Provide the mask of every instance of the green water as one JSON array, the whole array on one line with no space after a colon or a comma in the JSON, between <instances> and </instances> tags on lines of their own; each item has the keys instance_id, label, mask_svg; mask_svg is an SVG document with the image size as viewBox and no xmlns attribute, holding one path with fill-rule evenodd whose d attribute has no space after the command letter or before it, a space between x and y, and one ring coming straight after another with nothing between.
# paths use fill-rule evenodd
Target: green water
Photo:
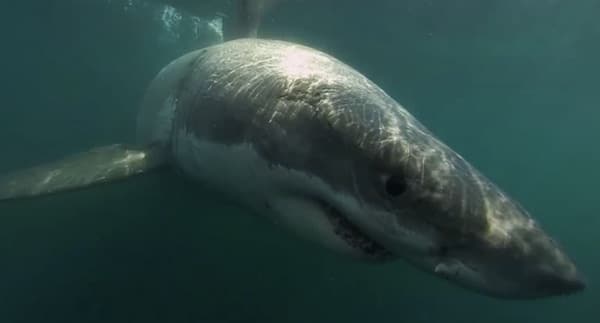
<instances>
[{"instance_id":1,"label":"green water","mask_svg":"<svg viewBox=\"0 0 600 323\"><path fill-rule=\"evenodd\" d=\"M40 199L0 205L0 322L144 322L597 322L600 311L599 273L600 211L598 194L600 152L598 146L600 115L600 0L393 1L291 1L271 13L262 35L299 42L327 51L363 72L417 116L425 125L518 200L561 242L587 277L588 289L577 295L532 301L502 301L470 293L404 264L378 266L356 263L330 254L230 205L205 189L171 174L158 174L111 186ZM208 32L172 37L147 14L124 9L117 1L95 0L3 0L0 24L1 63L0 172L51 160L92 146L133 140L137 105L149 81L162 66L185 51L217 41Z\"/></svg>"}]
</instances>

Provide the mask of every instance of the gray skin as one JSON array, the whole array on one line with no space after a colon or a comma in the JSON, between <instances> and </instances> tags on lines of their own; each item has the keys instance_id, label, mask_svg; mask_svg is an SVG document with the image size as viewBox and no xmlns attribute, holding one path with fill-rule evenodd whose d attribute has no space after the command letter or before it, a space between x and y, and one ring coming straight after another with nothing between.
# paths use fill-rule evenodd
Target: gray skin
<instances>
[{"instance_id":1,"label":"gray skin","mask_svg":"<svg viewBox=\"0 0 600 323\"><path fill-rule=\"evenodd\" d=\"M287 212L312 214L315 223L327 223L330 227L314 239L331 249L368 261L388 261L401 258L427 271L472 290L496 297L511 298L536 298L570 293L583 289L584 284L571 260L515 200L511 199L455 152L439 140L400 105L376 85L358 72L327 54L300 45L279 41L252 39L238 39L197 51L176 60L161 71L148 90L138 122L138 136L141 144L164 147L169 152L171 163L187 174L227 194L242 205L259 213L270 213L275 222L285 218ZM244 171L244 161L231 161L235 147L243 147L269 168L262 173L256 169ZM199 142L221 147L224 155L208 153ZM282 174L295 174L304 180L284 180ZM295 202L286 204L274 196L285 196ZM201 159L215 159L212 163L197 165ZM249 177L239 180L229 173ZM250 179L254 170L258 175Z\"/></svg>"}]
</instances>

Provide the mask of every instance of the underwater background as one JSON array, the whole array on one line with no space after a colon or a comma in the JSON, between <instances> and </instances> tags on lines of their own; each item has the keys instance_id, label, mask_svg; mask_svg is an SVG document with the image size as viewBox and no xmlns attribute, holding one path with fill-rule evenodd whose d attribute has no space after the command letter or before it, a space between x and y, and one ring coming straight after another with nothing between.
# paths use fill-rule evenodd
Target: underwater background
<instances>
[{"instance_id":1,"label":"underwater background","mask_svg":"<svg viewBox=\"0 0 600 323\"><path fill-rule=\"evenodd\" d=\"M226 202L207 189L163 172L108 186L37 199L0 204L0 323L99 322L473 322L599 322L600 318L600 170L600 0L453 0L352 0L290 0L270 12L261 31L262 37L290 40L324 50L361 71L391 95L437 135L511 195L521 202L566 249L588 280L587 290L574 295L541 300L507 301L474 294L400 262L384 265L361 264L336 256ZM217 0L194 8L202 0L179 0L170 2L194 12L196 17L155 1L129 0L2 0L0 27L0 92L0 173L49 161L90 147L134 140L136 113L145 88L157 72L171 60L189 50L220 42Z\"/></svg>"}]
</instances>

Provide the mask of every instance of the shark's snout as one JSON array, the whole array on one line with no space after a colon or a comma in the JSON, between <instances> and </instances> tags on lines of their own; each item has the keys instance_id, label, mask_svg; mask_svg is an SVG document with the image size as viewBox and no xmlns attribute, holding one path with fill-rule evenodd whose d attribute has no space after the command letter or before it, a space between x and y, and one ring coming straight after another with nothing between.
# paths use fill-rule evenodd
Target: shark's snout
<instances>
[{"instance_id":1,"label":"shark's snout","mask_svg":"<svg viewBox=\"0 0 600 323\"><path fill-rule=\"evenodd\" d=\"M554 241L541 231L535 230L537 235L543 237L534 244L528 246L532 252L530 257L532 261L528 262L525 256L525 263L529 265L530 270L528 274L529 285L530 289L540 295L551 296L557 295L570 294L581 291L586 288L586 282L574 263L561 248Z\"/></svg>"},{"instance_id":2,"label":"shark's snout","mask_svg":"<svg viewBox=\"0 0 600 323\"><path fill-rule=\"evenodd\" d=\"M497 244L491 240L485 239L463 250L457 252L450 256L465 266L454 279L467 287L477 289L486 294L502 298L540 298L571 294L581 291L586 288L586 283L576 266L563 249L530 219L528 228L515 229L505 243Z\"/></svg>"},{"instance_id":3,"label":"shark's snout","mask_svg":"<svg viewBox=\"0 0 600 323\"><path fill-rule=\"evenodd\" d=\"M561 273L555 273L551 274L542 274L535 280L536 288L548 295L559 295L570 294L584 290L586 286L585 281L579 273Z\"/></svg>"}]
</instances>

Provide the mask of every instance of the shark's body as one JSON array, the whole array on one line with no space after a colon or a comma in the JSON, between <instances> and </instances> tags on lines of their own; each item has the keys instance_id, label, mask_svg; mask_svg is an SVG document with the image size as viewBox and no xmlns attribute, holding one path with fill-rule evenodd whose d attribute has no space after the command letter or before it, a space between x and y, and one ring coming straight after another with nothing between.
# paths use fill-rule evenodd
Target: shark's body
<instances>
[{"instance_id":1,"label":"shark's body","mask_svg":"<svg viewBox=\"0 0 600 323\"><path fill-rule=\"evenodd\" d=\"M382 262L402 258L422 268L469 288L495 296L515 298L539 297L568 293L584 288L575 266L519 205L483 176L460 156L436 138L405 109L376 85L351 67L320 51L296 44L273 40L237 39L187 54L168 65L159 73L148 89L138 120L138 149L128 149L118 145L93 150L56 163L9 175L0 182L0 200L57 192L126 177L165 165L181 169L184 174L231 197L243 207L265 216L334 251L360 259Z\"/></svg>"}]
</instances>

